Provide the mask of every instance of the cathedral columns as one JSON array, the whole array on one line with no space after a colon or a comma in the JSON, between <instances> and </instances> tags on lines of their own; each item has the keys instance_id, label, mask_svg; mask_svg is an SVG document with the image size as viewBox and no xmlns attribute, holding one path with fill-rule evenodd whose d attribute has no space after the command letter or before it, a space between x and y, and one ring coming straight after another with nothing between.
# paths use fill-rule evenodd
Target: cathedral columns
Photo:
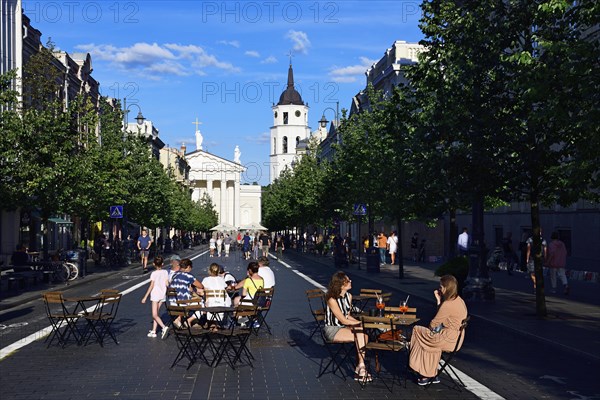
<instances>
[{"instance_id":1,"label":"cathedral columns","mask_svg":"<svg viewBox=\"0 0 600 400\"><path fill-rule=\"evenodd\" d=\"M226 220L229 213L227 211L227 201L226 196L227 198L226 182L227 182L225 178L221 178L220 199L220 220L223 224L229 222Z\"/></svg>"},{"instance_id":2,"label":"cathedral columns","mask_svg":"<svg viewBox=\"0 0 600 400\"><path fill-rule=\"evenodd\" d=\"M233 224L234 226L239 227L241 226L240 213L240 181L238 177L234 182L234 192L233 211L233 215L234 219Z\"/></svg>"}]
</instances>

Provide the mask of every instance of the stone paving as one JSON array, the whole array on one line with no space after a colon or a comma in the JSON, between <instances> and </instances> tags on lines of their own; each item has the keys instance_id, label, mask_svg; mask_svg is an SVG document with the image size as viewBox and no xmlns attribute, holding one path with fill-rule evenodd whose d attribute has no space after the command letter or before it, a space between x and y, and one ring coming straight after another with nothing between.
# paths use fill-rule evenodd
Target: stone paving
<instances>
[{"instance_id":1,"label":"stone paving","mask_svg":"<svg viewBox=\"0 0 600 400\"><path fill-rule=\"evenodd\" d=\"M268 320L273 330L273 337L264 334L251 340L250 346L255 357L254 368L243 366L233 370L225 364L213 369L197 363L187 371L182 363L171 369L169 367L176 353L176 344L172 335L164 340L146 338L150 322L150 306L140 303L146 285L123 297L117 325L120 346L110 342L102 348L94 344L86 346L69 345L64 349L52 345L48 350L42 340L35 341L0 361L0 375L3 397L11 399L105 399L110 398L133 399L277 399L283 398L316 399L425 398L462 399L477 398L471 392L450 390L444 383L425 389L409 380L405 389L397 381L391 394L381 382L375 381L363 389L351 379L351 366L345 369L346 381L338 375L326 374L320 379L316 378L320 363L327 355L320 342L307 339L312 320L303 291L315 286L275 260L272 265L277 277L277 292ZM542 322L530 315L534 312L530 299L524 302L514 295L516 289L504 289L501 281L509 278L498 276L498 300L491 312L482 305L469 305L470 314L513 329L516 335L534 335L549 344L559 343L562 329L573 329L583 335L580 343L564 342L564 346L576 351L586 343L597 347L598 322L598 306L584 296L578 301L577 289L571 298L549 298L549 309L561 323L545 332L538 332ZM380 274L372 274L351 265L347 272L363 278L366 286L392 283L417 301L430 301L429 286L421 283L436 281L429 265L411 265L406 268L406 280L397 280L397 266L385 266ZM283 258L296 268L307 273L320 284L326 284L334 269L331 259L289 253ZM82 291L89 290L92 295L113 272L91 271L89 276L65 289ZM22 293L2 301L2 308L39 300L39 292ZM246 262L235 257L219 259L238 277L243 277ZM212 259L201 257L195 265L194 273L200 277ZM384 368L397 375L403 367L394 360L384 360ZM508 284L527 287L527 280L511 276ZM133 275L139 273L135 267L118 273ZM140 276L130 282L130 286L148 278ZM3 335L0 344L2 348L8 345L7 336ZM594 348L587 352L593 357L600 353ZM593 289L581 286L580 292ZM514 305L505 306L512 298ZM521 397L522 393L515 392L515 396Z\"/></svg>"}]
</instances>

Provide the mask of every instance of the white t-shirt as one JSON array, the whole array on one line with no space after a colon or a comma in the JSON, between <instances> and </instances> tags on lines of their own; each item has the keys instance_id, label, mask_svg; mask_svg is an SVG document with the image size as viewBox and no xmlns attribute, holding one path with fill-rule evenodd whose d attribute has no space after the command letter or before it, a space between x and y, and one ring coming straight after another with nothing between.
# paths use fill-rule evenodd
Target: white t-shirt
<instances>
[{"instance_id":1,"label":"white t-shirt","mask_svg":"<svg viewBox=\"0 0 600 400\"><path fill-rule=\"evenodd\" d=\"M469 249L468 248L469 236L467 232L463 232L458 236L458 240L457 243L459 248L465 250Z\"/></svg>"},{"instance_id":2,"label":"white t-shirt","mask_svg":"<svg viewBox=\"0 0 600 400\"><path fill-rule=\"evenodd\" d=\"M266 266L260 266L258 272L259 276L263 278L264 284L264 288L271 288L275 286L275 279L274 274L270 267Z\"/></svg>"},{"instance_id":3,"label":"white t-shirt","mask_svg":"<svg viewBox=\"0 0 600 400\"><path fill-rule=\"evenodd\" d=\"M223 290L227 288L227 285L223 277L217 276L209 276L204 278L201 282L205 289L212 290ZM231 299L226 295L223 299L211 298L206 299L206 307L221 306L231 306Z\"/></svg>"},{"instance_id":4,"label":"white t-shirt","mask_svg":"<svg viewBox=\"0 0 600 400\"><path fill-rule=\"evenodd\" d=\"M389 238L388 236L387 242L389 246L389 253L395 253L397 249L397 246L398 240L396 236L390 236Z\"/></svg>"}]
</instances>

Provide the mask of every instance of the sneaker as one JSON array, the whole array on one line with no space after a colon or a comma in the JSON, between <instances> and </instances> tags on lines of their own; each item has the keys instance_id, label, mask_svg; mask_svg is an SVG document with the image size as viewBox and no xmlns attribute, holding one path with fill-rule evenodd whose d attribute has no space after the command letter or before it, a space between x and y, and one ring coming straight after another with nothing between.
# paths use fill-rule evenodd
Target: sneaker
<instances>
[{"instance_id":1,"label":"sneaker","mask_svg":"<svg viewBox=\"0 0 600 400\"><path fill-rule=\"evenodd\" d=\"M162 329L161 338L161 339L165 339L167 337L169 328L166 326Z\"/></svg>"},{"instance_id":2,"label":"sneaker","mask_svg":"<svg viewBox=\"0 0 600 400\"><path fill-rule=\"evenodd\" d=\"M440 383L440 380L438 376L434 376L436 377L431 378L431 382L434 384L436 384Z\"/></svg>"},{"instance_id":3,"label":"sneaker","mask_svg":"<svg viewBox=\"0 0 600 400\"><path fill-rule=\"evenodd\" d=\"M260 328L260 323L257 321L255 321L252 326L255 330L256 329Z\"/></svg>"},{"instance_id":4,"label":"sneaker","mask_svg":"<svg viewBox=\"0 0 600 400\"><path fill-rule=\"evenodd\" d=\"M154 331L149 331L147 335L147 337L154 338L158 337L157 336L156 332Z\"/></svg>"},{"instance_id":5,"label":"sneaker","mask_svg":"<svg viewBox=\"0 0 600 400\"><path fill-rule=\"evenodd\" d=\"M428 385L431 378L423 377L419 378L418 377L417 383L418 385L423 386Z\"/></svg>"}]
</instances>

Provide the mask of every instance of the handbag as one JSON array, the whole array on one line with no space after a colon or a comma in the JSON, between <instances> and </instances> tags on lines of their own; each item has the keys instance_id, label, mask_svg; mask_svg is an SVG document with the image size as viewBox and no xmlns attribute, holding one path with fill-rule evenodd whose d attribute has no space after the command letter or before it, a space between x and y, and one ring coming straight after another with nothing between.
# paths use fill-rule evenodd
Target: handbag
<instances>
[{"instance_id":1,"label":"handbag","mask_svg":"<svg viewBox=\"0 0 600 400\"><path fill-rule=\"evenodd\" d=\"M399 341L403 340L402 332L403 331L398 329L394 331L390 330L381 333L377 336L377 340L380 341Z\"/></svg>"}]
</instances>

